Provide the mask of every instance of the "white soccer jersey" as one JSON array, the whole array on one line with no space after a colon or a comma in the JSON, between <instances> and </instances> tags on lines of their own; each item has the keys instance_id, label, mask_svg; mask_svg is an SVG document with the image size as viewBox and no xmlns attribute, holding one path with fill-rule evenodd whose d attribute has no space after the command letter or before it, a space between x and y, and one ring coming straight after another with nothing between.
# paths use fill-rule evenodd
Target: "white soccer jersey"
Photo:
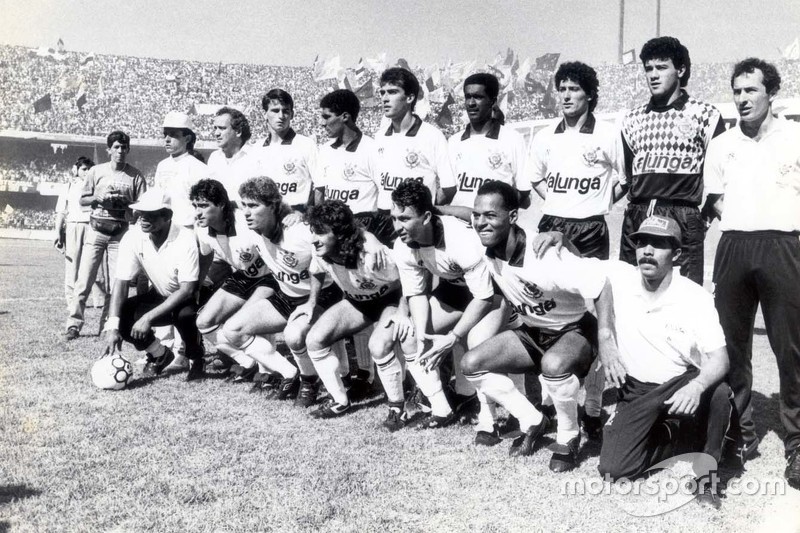
<instances>
[{"instance_id":1,"label":"white soccer jersey","mask_svg":"<svg viewBox=\"0 0 800 533\"><path fill-rule=\"evenodd\" d=\"M310 277L309 268L311 263L313 246L311 232L309 226L304 223L297 223L288 227L284 227L278 241L274 242L262 236L258 240L258 251L279 284L281 291L289 297L305 297L309 295L310 289ZM322 287L330 286L332 280L326 280Z\"/></svg>"},{"instance_id":2,"label":"white soccer jersey","mask_svg":"<svg viewBox=\"0 0 800 533\"><path fill-rule=\"evenodd\" d=\"M456 186L447 151L447 142L443 134L433 126L422 121L418 116L414 115L414 122L410 129L403 135L394 132L391 125L384 133L377 136L376 141L378 148L378 170L381 182L378 197L378 209L391 209L391 192L403 181L419 181L428 187L435 202L438 187L448 188Z\"/></svg>"},{"instance_id":3,"label":"white soccer jersey","mask_svg":"<svg viewBox=\"0 0 800 533\"><path fill-rule=\"evenodd\" d=\"M426 272L459 285L466 285L475 299L486 299L494 296L494 291L486 263L483 258L483 248L476 234L465 222L450 216L437 216L432 219L434 230L434 245L422 247L406 245L401 239L397 239L394 244L393 253L399 272L404 295L408 297L425 293L428 288Z\"/></svg>"},{"instance_id":4,"label":"white soccer jersey","mask_svg":"<svg viewBox=\"0 0 800 533\"><path fill-rule=\"evenodd\" d=\"M184 226L193 226L195 219L195 213L189 197L191 187L202 179L209 177L211 172L207 166L189 153L185 153L177 157L169 157L161 161L157 167L154 180L155 186L163 189L170 195L173 214L173 221Z\"/></svg>"},{"instance_id":5,"label":"white soccer jersey","mask_svg":"<svg viewBox=\"0 0 800 533\"><path fill-rule=\"evenodd\" d=\"M192 282L198 280L199 274L198 247L192 231L172 223L166 240L157 250L150 237L150 233L145 233L137 226L132 226L120 240L116 270L116 279L128 281L133 280L142 269L154 287L160 295L166 297L178 290L181 282Z\"/></svg>"},{"instance_id":6,"label":"white soccer jersey","mask_svg":"<svg viewBox=\"0 0 800 533\"><path fill-rule=\"evenodd\" d=\"M526 176L524 170L526 162L525 145L523 137L513 129L502 126L498 121L493 121L489 130L485 135L475 135L470 125L450 138L448 142L448 150L457 185L457 191L450 205L473 208L478 188L485 182L493 180L507 183L521 192L529 192L531 188L530 180Z\"/></svg>"},{"instance_id":7,"label":"white soccer jersey","mask_svg":"<svg viewBox=\"0 0 800 533\"><path fill-rule=\"evenodd\" d=\"M223 184L231 201L238 203L240 199L238 191L241 184L250 178L257 177L261 175L258 165L257 159L250 154L249 151L244 148L228 159L220 149L212 152L208 159L208 167L211 173L212 177Z\"/></svg>"},{"instance_id":8,"label":"white soccer jersey","mask_svg":"<svg viewBox=\"0 0 800 533\"><path fill-rule=\"evenodd\" d=\"M544 181L547 187L546 198L542 207L543 214L560 217L580 219L607 214L613 205L613 186L624 172L624 155L620 131L612 124L598 120L590 113L580 131L566 130L564 120L537 133L532 143L528 170L530 180L534 185Z\"/></svg>"},{"instance_id":9,"label":"white soccer jersey","mask_svg":"<svg viewBox=\"0 0 800 533\"><path fill-rule=\"evenodd\" d=\"M347 298L356 301L368 301L377 299L400 288L398 268L390 258L389 250L384 246L384 251L390 259L382 270L376 270L366 267L364 260L365 255L363 252L353 265L343 265L331 262L317 255L312 259L311 270L312 275L323 273L339 287Z\"/></svg>"},{"instance_id":10,"label":"white soccer jersey","mask_svg":"<svg viewBox=\"0 0 800 533\"><path fill-rule=\"evenodd\" d=\"M489 248L486 252L486 259L492 278L525 324L532 327L559 330L581 319L587 310L585 300L597 298L602 290L606 279L601 260L590 258L579 258L564 249L558 254L552 247L540 260L532 248L532 239L528 239L524 230L517 225L513 254L506 260L498 259Z\"/></svg>"},{"instance_id":11,"label":"white soccer jersey","mask_svg":"<svg viewBox=\"0 0 800 533\"><path fill-rule=\"evenodd\" d=\"M215 258L220 260L231 266L234 270L242 272L249 277L257 278L265 276L270 272L265 263L260 256L258 246L261 237L248 228L243 216L236 210L234 224L227 229L226 233L217 233L212 228L196 226L195 231L201 255L206 255L213 253Z\"/></svg>"},{"instance_id":12,"label":"white soccer jersey","mask_svg":"<svg viewBox=\"0 0 800 533\"><path fill-rule=\"evenodd\" d=\"M277 184L285 202L293 206L307 204L309 200L315 171L317 156L317 147L313 139L290 130L282 141L269 136L260 146L249 149L258 162L258 166L262 175L270 177Z\"/></svg>"},{"instance_id":13,"label":"white soccer jersey","mask_svg":"<svg viewBox=\"0 0 800 533\"><path fill-rule=\"evenodd\" d=\"M342 201L348 205L353 213L372 212L376 209L380 182L377 171L377 147L374 140L359 133L358 137L345 147L336 139L323 146L320 150L317 162L317 172L314 187L323 188L325 199Z\"/></svg>"}]
</instances>

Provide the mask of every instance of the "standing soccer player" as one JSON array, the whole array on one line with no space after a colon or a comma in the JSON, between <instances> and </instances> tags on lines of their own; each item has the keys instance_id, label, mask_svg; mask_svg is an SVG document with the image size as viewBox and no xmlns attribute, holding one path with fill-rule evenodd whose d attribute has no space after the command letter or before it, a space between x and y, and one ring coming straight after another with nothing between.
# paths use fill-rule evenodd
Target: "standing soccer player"
<instances>
[{"instance_id":1,"label":"standing soccer player","mask_svg":"<svg viewBox=\"0 0 800 533\"><path fill-rule=\"evenodd\" d=\"M742 462L755 455L759 442L756 434L751 395L753 375L752 364L753 325L758 306L762 308L768 339L777 359L780 382L780 418L786 430L784 441L787 464L785 476L790 486L800 490L800 288L800 128L800 124L773 116L772 104L780 88L781 78L775 66L760 59L750 58L735 65L731 79L733 98L740 116L739 125L720 136L709 150L706 168L713 191L724 194L715 207L721 214L720 227L722 234L717 250L714 267L715 297L730 356L729 380L740 419L741 437L739 452Z\"/></svg>"},{"instance_id":2,"label":"standing soccer player","mask_svg":"<svg viewBox=\"0 0 800 533\"><path fill-rule=\"evenodd\" d=\"M635 265L635 246L630 236L641 224L644 219L653 214L670 217L677 221L683 234L682 252L678 260L682 275L702 285L704 272L703 242L705 234L705 222L700 210L704 190L703 167L706 151L711 139L724 131L724 125L718 110L689 96L685 90L691 71L689 52L675 37L659 37L646 42L640 53L651 95L650 103L628 112L622 126L625 172L621 183L628 194L629 203L624 216L620 247L620 259ZM713 204L715 198L708 199Z\"/></svg>"},{"instance_id":3,"label":"standing soccer player","mask_svg":"<svg viewBox=\"0 0 800 533\"><path fill-rule=\"evenodd\" d=\"M379 92L383 104L384 114L391 122L390 128L375 138L378 145L378 170L381 181L378 198L378 208L388 212L392 206L391 194L399 184L408 181L415 181L425 184L436 204L448 204L456 192L456 185L447 151L447 141L440 131L413 113L420 90L420 85L415 75L406 69L396 67L388 69L381 74Z\"/></svg>"},{"instance_id":4,"label":"standing soccer player","mask_svg":"<svg viewBox=\"0 0 800 533\"><path fill-rule=\"evenodd\" d=\"M213 135L218 147L208 158L208 167L213 177L224 185L228 193L230 199L238 203L239 198L238 193L239 186L246 180L259 175L258 160L243 148L251 137L251 131L248 119L244 114L234 108L222 107L217 111L214 121Z\"/></svg>"}]
</instances>

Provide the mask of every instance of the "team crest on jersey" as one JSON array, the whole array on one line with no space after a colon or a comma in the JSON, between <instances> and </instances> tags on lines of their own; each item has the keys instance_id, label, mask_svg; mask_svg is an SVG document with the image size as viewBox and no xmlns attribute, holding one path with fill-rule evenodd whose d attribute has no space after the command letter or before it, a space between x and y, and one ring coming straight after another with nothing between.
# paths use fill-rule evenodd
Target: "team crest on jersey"
<instances>
[{"instance_id":1,"label":"team crest on jersey","mask_svg":"<svg viewBox=\"0 0 800 533\"><path fill-rule=\"evenodd\" d=\"M408 150L405 156L404 160L406 165L409 169L413 169L417 167L420 163L420 154L413 150Z\"/></svg>"},{"instance_id":2,"label":"team crest on jersey","mask_svg":"<svg viewBox=\"0 0 800 533\"><path fill-rule=\"evenodd\" d=\"M241 263L246 264L251 262L254 256L250 251L244 250L239 252L239 258Z\"/></svg>"},{"instance_id":3,"label":"team crest on jersey","mask_svg":"<svg viewBox=\"0 0 800 533\"><path fill-rule=\"evenodd\" d=\"M489 167L493 170L497 170L499 168L503 165L503 154L499 152L493 152L489 154L488 163Z\"/></svg>"},{"instance_id":4,"label":"team crest on jersey","mask_svg":"<svg viewBox=\"0 0 800 533\"><path fill-rule=\"evenodd\" d=\"M532 299L540 299L544 296L544 292L535 284L522 280L523 285L525 294Z\"/></svg>"},{"instance_id":5,"label":"team crest on jersey","mask_svg":"<svg viewBox=\"0 0 800 533\"><path fill-rule=\"evenodd\" d=\"M288 175L294 174L296 172L297 168L297 167L294 161L291 160L289 161L284 162L283 166L284 172Z\"/></svg>"},{"instance_id":6,"label":"team crest on jersey","mask_svg":"<svg viewBox=\"0 0 800 533\"><path fill-rule=\"evenodd\" d=\"M282 260L288 267L293 268L297 266L298 260L294 253L286 251L281 251Z\"/></svg>"},{"instance_id":7,"label":"team crest on jersey","mask_svg":"<svg viewBox=\"0 0 800 533\"><path fill-rule=\"evenodd\" d=\"M454 261L449 259L448 264L448 270L451 272L455 273L459 273L463 272L463 269Z\"/></svg>"},{"instance_id":8,"label":"team crest on jersey","mask_svg":"<svg viewBox=\"0 0 800 533\"><path fill-rule=\"evenodd\" d=\"M357 278L357 282L360 289L367 290L372 290L376 288L377 286L374 282L368 279L365 279Z\"/></svg>"},{"instance_id":9,"label":"team crest on jersey","mask_svg":"<svg viewBox=\"0 0 800 533\"><path fill-rule=\"evenodd\" d=\"M676 123L676 126L681 136L686 137L690 137L694 128L692 120L688 118L679 119Z\"/></svg>"},{"instance_id":10,"label":"team crest on jersey","mask_svg":"<svg viewBox=\"0 0 800 533\"><path fill-rule=\"evenodd\" d=\"M343 174L346 179L351 179L355 174L355 165L352 163L346 163L343 169Z\"/></svg>"},{"instance_id":11,"label":"team crest on jersey","mask_svg":"<svg viewBox=\"0 0 800 533\"><path fill-rule=\"evenodd\" d=\"M596 164L599 158L600 147L584 147L583 157L584 161L587 166L592 166Z\"/></svg>"}]
</instances>

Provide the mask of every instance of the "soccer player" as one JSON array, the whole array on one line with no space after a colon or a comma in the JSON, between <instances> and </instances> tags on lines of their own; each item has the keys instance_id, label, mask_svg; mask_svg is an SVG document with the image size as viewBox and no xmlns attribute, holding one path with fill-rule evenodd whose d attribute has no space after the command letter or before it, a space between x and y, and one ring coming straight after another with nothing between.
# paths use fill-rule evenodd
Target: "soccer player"
<instances>
[{"instance_id":1,"label":"soccer player","mask_svg":"<svg viewBox=\"0 0 800 533\"><path fill-rule=\"evenodd\" d=\"M259 254L257 242L260 237L247 226L243 216L230 201L223 185L216 180L204 179L193 185L190 191L190 198L196 212L197 223L195 231L198 242L202 273L213 258L230 265L232 272L204 305L197 316L197 327L206 342L236 360L237 365L231 369L233 382L250 380L258 369L255 361L229 346L218 334L223 323L250 301L262 300L272 293L269 269Z\"/></svg>"},{"instance_id":2,"label":"soccer player","mask_svg":"<svg viewBox=\"0 0 800 533\"><path fill-rule=\"evenodd\" d=\"M449 138L448 150L457 185L457 190L449 206L442 206L438 209L444 214L457 214L453 209L460 209L465 217L469 217L473 206L476 193L481 184L489 180L498 180L509 184L520 192L520 207L525 208L530 207L530 194L531 184L524 171L526 159L524 138L513 129L502 126L500 122L491 116L499 93L499 82L495 75L485 73L478 73L468 76L464 81L465 108L470 123L461 131Z\"/></svg>"},{"instance_id":3,"label":"soccer player","mask_svg":"<svg viewBox=\"0 0 800 533\"><path fill-rule=\"evenodd\" d=\"M140 223L123 236L119 246L119 260L116 268L108 319L105 326L106 336L106 354L111 354L120 349L122 340L129 342L138 350L145 350L148 361L143 372L148 376L157 376L174 360L174 354L154 336L152 327L172 325L177 328L184 342L190 366L186 379L190 381L202 378L204 373L203 348L196 325L197 306L195 296L198 286L199 266L196 240L192 232L171 221L172 214L169 195L159 188L154 188L142 195L138 202L129 206L140 214ZM128 298L128 283L143 271L152 286L148 292Z\"/></svg>"},{"instance_id":4,"label":"soccer player","mask_svg":"<svg viewBox=\"0 0 800 533\"><path fill-rule=\"evenodd\" d=\"M381 181L378 197L378 208L387 212L392 206L391 194L401 182L417 181L427 186L437 204L448 204L456 192L456 185L447 152L447 141L440 131L413 113L420 90L419 82L413 72L395 66L381 73L379 93L383 104L384 114L392 123L384 133L377 135L376 140L378 147L378 171Z\"/></svg>"},{"instance_id":5,"label":"soccer player","mask_svg":"<svg viewBox=\"0 0 800 533\"><path fill-rule=\"evenodd\" d=\"M317 146L313 139L297 133L290 125L294 115L294 102L292 96L284 90L276 88L266 93L262 99L262 106L267 121L268 133L261 146L253 149L253 154L258 160L260 175L269 176L277 183L285 201L294 209L302 212L313 199L313 176L315 169L317 154Z\"/></svg>"},{"instance_id":6,"label":"soccer player","mask_svg":"<svg viewBox=\"0 0 800 533\"><path fill-rule=\"evenodd\" d=\"M155 177L155 186L163 188L171 195L174 222L190 229L194 227L195 215L189 196L190 188L200 180L208 177L210 172L207 166L191 154L196 138L192 121L186 113L171 111L166 115L162 124L165 148L169 156L157 165Z\"/></svg>"},{"instance_id":7,"label":"soccer player","mask_svg":"<svg viewBox=\"0 0 800 533\"><path fill-rule=\"evenodd\" d=\"M577 411L577 400L581 378L585 376L593 360L600 325L600 355L605 366L613 352L613 329L609 328L611 295L603 277L591 274L602 264L598 259L577 257L566 251L557 252L550 247L539 260L532 238L516 223L519 205L518 194L509 184L491 180L479 188L473 213L473 225L485 249L486 263L494 281L523 322L522 327L500 333L472 349L463 358L462 366L465 376L487 397L506 408L519 421L524 433L511 444L510 455L531 455L549 420L530 403L505 374L533 371L539 374L542 385L552 399L558 418L557 436L549 468L557 473L577 467L580 438ZM595 299L598 320L587 312L585 299Z\"/></svg>"},{"instance_id":8,"label":"soccer player","mask_svg":"<svg viewBox=\"0 0 800 533\"><path fill-rule=\"evenodd\" d=\"M219 149L211 153L208 160L208 167L213 177L224 185L231 200L238 202L238 188L245 180L259 175L258 159L250 154L244 147L251 137L251 131L248 119L244 114L234 108L222 107L215 114L213 135Z\"/></svg>"},{"instance_id":9,"label":"soccer player","mask_svg":"<svg viewBox=\"0 0 800 533\"><path fill-rule=\"evenodd\" d=\"M800 124L773 116L772 105L780 88L781 78L775 66L760 59L750 58L735 65L731 79L734 103L740 116L739 124L716 139L709 150L705 169L713 192L725 194L715 206L721 214L720 227L722 234L717 250L714 267L715 297L731 360L729 379L740 418L741 438L739 454L743 462L755 454L758 446L751 398L753 325L758 306L762 308L768 339L777 359L780 379L780 418L786 430L784 441L787 464L785 476L790 486L800 490L800 290L800 240Z\"/></svg>"},{"instance_id":10,"label":"soccer player","mask_svg":"<svg viewBox=\"0 0 800 533\"><path fill-rule=\"evenodd\" d=\"M130 137L122 131L112 131L107 138L107 151L110 158L109 162L92 167L87 173L80 201L81 206L91 206L89 233L84 244L74 298L69 311L66 339L72 340L78 337L84 322L85 302L95 282L98 270L105 257L108 266L107 271L111 278L116 270L117 251L123 234L128 230L131 213L128 206L136 201L147 188L146 182L140 171L126 162L127 156L130 150ZM104 307L108 306L108 300Z\"/></svg>"},{"instance_id":11,"label":"soccer player","mask_svg":"<svg viewBox=\"0 0 800 533\"><path fill-rule=\"evenodd\" d=\"M699 208L703 195L703 167L706 151L711 139L724 131L724 124L718 111L714 107L691 98L685 91L691 72L691 64L688 50L675 37L659 37L646 42L640 53L651 96L649 103L631 111L624 119L622 129L625 164L625 173L620 182L628 194L629 203L623 221L620 248L620 259L635 265L635 246L630 236L649 215L656 214L672 218L678 222L683 235L682 252L678 260L682 275L702 285L703 281L703 242L705 234L705 222ZM708 199L713 204L715 198Z\"/></svg>"},{"instance_id":12,"label":"soccer player","mask_svg":"<svg viewBox=\"0 0 800 533\"><path fill-rule=\"evenodd\" d=\"M456 372L456 389L458 405L454 411L443 391L438 369L443 357L462 339L466 339L468 347L474 346L497 332L508 317L500 297L496 295L477 239L466 223L454 217L435 215L430 190L421 182L410 181L399 184L392 194L392 216L398 236L393 248L394 258L399 270L403 294L407 298L418 343L417 351L412 353L405 352L407 367L421 391L430 401L432 414L422 427L439 428L452 424L463 409L474 403L475 394L460 372ZM431 291L431 276L438 276L438 286ZM482 409L483 416L491 416L490 412ZM484 428L487 423L484 419L478 428ZM488 424L490 429L494 423L493 418Z\"/></svg>"},{"instance_id":13,"label":"soccer player","mask_svg":"<svg viewBox=\"0 0 800 533\"><path fill-rule=\"evenodd\" d=\"M673 265L681 250L681 234L677 222L667 217L653 216L646 219L631 237L636 247L637 268L619 261L607 264L607 275L613 291L616 338L619 348L619 361L625 372L611 378L623 380L615 413L604 429L604 439L600 455L599 471L613 480L638 477L654 464L683 451L700 451L712 457L714 461L696 460L694 465L698 480L698 503L716 508L721 507L716 480L703 477L716 472L732 410L730 388L723 381L729 366L724 336L713 302L713 297L700 286L673 273ZM686 449L677 446L684 441Z\"/></svg>"},{"instance_id":14,"label":"soccer player","mask_svg":"<svg viewBox=\"0 0 800 533\"><path fill-rule=\"evenodd\" d=\"M306 340L309 355L332 400L311 415L321 418L337 417L349 411L350 403L345 386L340 377L339 360L331 351L331 345L336 341L375 325L369 340L369 350L374 359L389 402L389 414L384 424L391 432L401 429L407 421L404 405L402 364L394 354L395 339L403 343L407 352L414 352L416 345L405 300L401 295L399 276L396 266L391 260L379 270L366 265L364 250L364 231L355 219L349 207L339 200L326 200L308 211L305 216L312 230L315 255L311 265L311 288L309 300L297 309L298 315L305 314L313 323ZM332 279L344 294L344 298L325 311L315 320L317 296L326 279Z\"/></svg>"}]
</instances>

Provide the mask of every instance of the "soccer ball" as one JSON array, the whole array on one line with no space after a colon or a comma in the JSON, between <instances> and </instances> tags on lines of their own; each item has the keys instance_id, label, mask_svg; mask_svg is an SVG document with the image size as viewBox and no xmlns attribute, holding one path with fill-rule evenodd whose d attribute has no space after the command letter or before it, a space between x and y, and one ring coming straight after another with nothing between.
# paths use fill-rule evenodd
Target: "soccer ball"
<instances>
[{"instance_id":1,"label":"soccer ball","mask_svg":"<svg viewBox=\"0 0 800 533\"><path fill-rule=\"evenodd\" d=\"M103 357L95 362L91 369L91 377L94 385L103 390L120 390L126 387L127 383L134 373L130 362L117 353L113 355Z\"/></svg>"}]
</instances>

